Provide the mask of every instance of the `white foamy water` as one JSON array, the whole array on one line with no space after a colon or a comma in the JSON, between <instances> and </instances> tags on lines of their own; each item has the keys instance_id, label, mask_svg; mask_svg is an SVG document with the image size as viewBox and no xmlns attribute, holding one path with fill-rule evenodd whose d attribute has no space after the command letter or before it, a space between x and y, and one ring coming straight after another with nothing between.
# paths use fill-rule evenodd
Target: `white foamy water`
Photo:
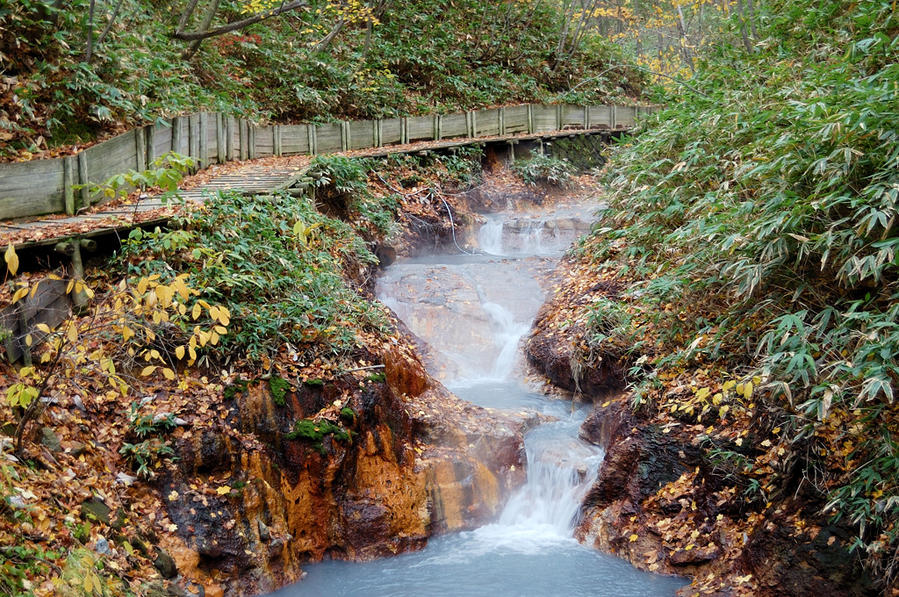
<instances>
[{"instance_id":1,"label":"white foamy water","mask_svg":"<svg viewBox=\"0 0 899 597\"><path fill-rule=\"evenodd\" d=\"M573 240L569 220L556 225L550 216L530 215L531 222L509 224L508 216L491 215L478 234L479 249L499 258L481 255L435 255L393 264L378 282L377 293L432 350L432 370L457 396L483 406L518 411L529 408L555 418L526 434L527 482L511 496L496 521L474 530L431 539L423 551L365 563L325 562L307 566L307 579L277 593L283 597L317 596L466 597L485 595L491 597L575 597L579 596L652 597L671 595L684 583L679 579L642 573L623 561L579 544L572 536L584 497L599 473L603 455L600 449L579 439L578 430L589 409L534 393L523 383L520 346L545 295L537 279Z\"/></svg>"}]
</instances>

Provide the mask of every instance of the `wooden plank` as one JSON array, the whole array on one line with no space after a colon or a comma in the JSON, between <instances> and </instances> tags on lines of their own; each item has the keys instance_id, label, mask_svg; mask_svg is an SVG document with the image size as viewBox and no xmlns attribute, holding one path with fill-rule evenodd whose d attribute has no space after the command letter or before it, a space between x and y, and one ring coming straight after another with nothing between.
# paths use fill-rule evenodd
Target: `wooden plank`
<instances>
[{"instance_id":1,"label":"wooden plank","mask_svg":"<svg viewBox=\"0 0 899 597\"><path fill-rule=\"evenodd\" d=\"M199 168L206 168L209 164L209 158L208 154L209 150L208 145L208 115L205 111L198 114L198 128L197 132L198 140L198 152L197 156Z\"/></svg>"},{"instance_id":2,"label":"wooden plank","mask_svg":"<svg viewBox=\"0 0 899 597\"><path fill-rule=\"evenodd\" d=\"M225 140L225 125L224 121L225 117L220 113L215 113L215 128L216 150L216 155L218 163L223 163L227 161L227 146Z\"/></svg>"},{"instance_id":3,"label":"wooden plank","mask_svg":"<svg viewBox=\"0 0 899 597\"><path fill-rule=\"evenodd\" d=\"M503 112L504 128L503 134L510 134L527 133L529 128L528 109L527 105L520 105L518 106L511 106L504 108Z\"/></svg>"},{"instance_id":4,"label":"wooden plank","mask_svg":"<svg viewBox=\"0 0 899 597\"><path fill-rule=\"evenodd\" d=\"M184 138L184 125L182 117L176 117L172 119L171 138L171 145L170 150L183 155L186 153L186 144Z\"/></svg>"},{"instance_id":5,"label":"wooden plank","mask_svg":"<svg viewBox=\"0 0 899 597\"><path fill-rule=\"evenodd\" d=\"M72 216L75 212L75 202L73 185L77 184L75 177L76 167L75 162L76 158L70 156L63 159L63 171L64 199L65 213Z\"/></svg>"},{"instance_id":6,"label":"wooden plank","mask_svg":"<svg viewBox=\"0 0 899 597\"><path fill-rule=\"evenodd\" d=\"M369 120L361 120L359 121L352 121L348 123L349 133L349 149L365 149L377 146L377 121Z\"/></svg>"},{"instance_id":7,"label":"wooden plank","mask_svg":"<svg viewBox=\"0 0 899 597\"><path fill-rule=\"evenodd\" d=\"M307 125L284 125L279 127L280 131L281 145L281 155L293 155L309 153L309 133Z\"/></svg>"},{"instance_id":8,"label":"wooden plank","mask_svg":"<svg viewBox=\"0 0 899 597\"><path fill-rule=\"evenodd\" d=\"M36 328L38 324L47 324L52 330L68 317L70 310L70 296L66 292L68 281L44 279L39 282L35 293L0 311L0 327L12 333L5 345L7 359L11 362L15 362L23 357L30 350L25 341L26 336L32 335L31 349L44 341L47 335Z\"/></svg>"},{"instance_id":9,"label":"wooden plank","mask_svg":"<svg viewBox=\"0 0 899 597\"><path fill-rule=\"evenodd\" d=\"M225 161L230 161L234 159L235 151L233 117L229 116L223 116L223 123L226 149L225 152Z\"/></svg>"},{"instance_id":10,"label":"wooden plank","mask_svg":"<svg viewBox=\"0 0 899 597\"><path fill-rule=\"evenodd\" d=\"M135 170L141 172L147 169L146 158L146 145L145 130L143 126L135 130Z\"/></svg>"},{"instance_id":11,"label":"wooden plank","mask_svg":"<svg viewBox=\"0 0 899 597\"><path fill-rule=\"evenodd\" d=\"M565 129L576 128L581 129L586 128L586 120L583 107L568 104L560 106L561 114L561 124L560 129Z\"/></svg>"},{"instance_id":12,"label":"wooden plank","mask_svg":"<svg viewBox=\"0 0 899 597\"><path fill-rule=\"evenodd\" d=\"M476 114L475 136L479 137L486 136L494 136L500 134L499 119L499 109L479 110Z\"/></svg>"},{"instance_id":13,"label":"wooden plank","mask_svg":"<svg viewBox=\"0 0 899 597\"><path fill-rule=\"evenodd\" d=\"M34 216L61 212L65 210L64 173L64 166L62 158L47 160L37 160L30 162L0 164L0 219Z\"/></svg>"},{"instance_id":14,"label":"wooden plank","mask_svg":"<svg viewBox=\"0 0 899 597\"><path fill-rule=\"evenodd\" d=\"M90 192L88 186L90 184L88 172L88 156L86 152L80 152L77 156L78 182L81 186L79 192L79 202L76 206L76 210L86 207L90 205Z\"/></svg>"},{"instance_id":15,"label":"wooden plank","mask_svg":"<svg viewBox=\"0 0 899 597\"><path fill-rule=\"evenodd\" d=\"M616 127L621 128L629 128L634 126L636 121L636 110L634 106L615 106L616 123Z\"/></svg>"},{"instance_id":16,"label":"wooden plank","mask_svg":"<svg viewBox=\"0 0 899 597\"><path fill-rule=\"evenodd\" d=\"M274 137L273 126L257 127L253 126L251 135L254 139L254 151L253 158L269 157L275 155L274 150Z\"/></svg>"},{"instance_id":17,"label":"wooden plank","mask_svg":"<svg viewBox=\"0 0 899 597\"><path fill-rule=\"evenodd\" d=\"M381 145L387 145L400 143L402 139L402 119L399 118L381 119Z\"/></svg>"},{"instance_id":18,"label":"wooden plank","mask_svg":"<svg viewBox=\"0 0 899 597\"><path fill-rule=\"evenodd\" d=\"M420 116L407 118L407 143L424 140L433 140L435 135L434 116Z\"/></svg>"},{"instance_id":19,"label":"wooden plank","mask_svg":"<svg viewBox=\"0 0 899 597\"><path fill-rule=\"evenodd\" d=\"M151 162L172 150L172 138L173 132L170 121L166 121L163 123L159 123L154 126L153 139L154 137L153 153L150 159Z\"/></svg>"},{"instance_id":20,"label":"wooden plank","mask_svg":"<svg viewBox=\"0 0 899 597\"><path fill-rule=\"evenodd\" d=\"M313 126L315 147L316 154L335 153L341 151L343 142L343 125L340 121L336 123L329 123Z\"/></svg>"},{"instance_id":21,"label":"wooden plank","mask_svg":"<svg viewBox=\"0 0 899 597\"><path fill-rule=\"evenodd\" d=\"M468 117L466 113L457 113L442 116L441 121L440 134L441 138L449 138L464 137L468 136Z\"/></svg>"},{"instance_id":22,"label":"wooden plank","mask_svg":"<svg viewBox=\"0 0 899 597\"><path fill-rule=\"evenodd\" d=\"M274 125L271 127L272 131L272 140L273 154L280 157L282 154L282 150L281 125Z\"/></svg>"},{"instance_id":23,"label":"wooden plank","mask_svg":"<svg viewBox=\"0 0 899 597\"><path fill-rule=\"evenodd\" d=\"M532 112L534 123L534 133L546 132L556 130L556 110L555 106L547 105L536 105L532 107Z\"/></svg>"},{"instance_id":24,"label":"wooden plank","mask_svg":"<svg viewBox=\"0 0 899 597\"><path fill-rule=\"evenodd\" d=\"M604 105L600 105L598 106L590 106L590 124L591 128L612 128L611 110L610 106Z\"/></svg>"},{"instance_id":25,"label":"wooden plank","mask_svg":"<svg viewBox=\"0 0 899 597\"><path fill-rule=\"evenodd\" d=\"M257 128L255 124L247 120L247 137L248 141L247 146L247 154L249 159L255 159L257 156Z\"/></svg>"}]
</instances>

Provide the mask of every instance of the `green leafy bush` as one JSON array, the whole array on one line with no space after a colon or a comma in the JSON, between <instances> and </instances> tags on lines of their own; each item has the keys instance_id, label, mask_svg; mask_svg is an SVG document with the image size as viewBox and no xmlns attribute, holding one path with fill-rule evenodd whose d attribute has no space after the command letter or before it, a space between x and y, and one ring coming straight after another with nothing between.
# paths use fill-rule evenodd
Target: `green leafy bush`
<instances>
[{"instance_id":1,"label":"green leafy bush","mask_svg":"<svg viewBox=\"0 0 899 597\"><path fill-rule=\"evenodd\" d=\"M543 154L537 154L525 161L516 161L513 165L513 169L523 181L529 185L547 184L562 187L569 186L572 178L575 174L575 170L568 161Z\"/></svg>"},{"instance_id":2,"label":"green leafy bush","mask_svg":"<svg viewBox=\"0 0 899 597\"><path fill-rule=\"evenodd\" d=\"M859 525L855 547L865 549L871 564L888 584L899 567L899 484L899 446L896 384L899 379L899 276L897 217L899 166L897 35L897 15L889 3L803 2L774 1L763 5L764 36L753 55L724 45L694 79L701 94L685 93L655 117L641 137L627 142L615 155L607 180L612 190L612 209L593 238L597 261L610 258L627 275L642 278L630 297L650 314L645 332L655 331L673 359L683 363L718 361L743 374L762 378L766 416L785 429L800 467L831 513ZM827 448L836 428L842 434L842 456L836 458Z\"/></svg>"},{"instance_id":3,"label":"green leafy bush","mask_svg":"<svg viewBox=\"0 0 899 597\"><path fill-rule=\"evenodd\" d=\"M237 351L254 360L272 354L287 342L298 348L316 340L336 352L348 350L356 344L355 329L385 327L386 320L382 313L345 283L343 271L358 273L359 266L377 262L366 245L347 223L320 215L308 199L298 199L286 193L257 197L245 197L236 193L222 193L203 207L184 216L176 222L181 230L132 233L123 250L124 270L130 275L158 274L164 281L181 272L189 273L195 287L203 290L200 299L226 306L232 315L229 333L222 336L218 352L223 355ZM169 237L189 232L189 242L172 250L166 248ZM323 233L312 235L308 230L315 225Z\"/></svg>"}]
</instances>

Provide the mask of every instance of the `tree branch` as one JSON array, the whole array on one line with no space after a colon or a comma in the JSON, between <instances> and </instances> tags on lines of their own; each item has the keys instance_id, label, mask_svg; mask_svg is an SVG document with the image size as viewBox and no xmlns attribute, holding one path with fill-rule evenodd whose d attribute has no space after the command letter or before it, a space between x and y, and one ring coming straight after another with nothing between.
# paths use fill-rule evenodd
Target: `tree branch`
<instances>
[{"instance_id":1,"label":"tree branch","mask_svg":"<svg viewBox=\"0 0 899 597\"><path fill-rule=\"evenodd\" d=\"M183 32L176 31L173 35L174 38L185 41L194 41L201 40L242 29L248 26L256 23L302 7L308 6L307 0L295 0L266 13L261 13L248 18L205 31Z\"/></svg>"}]
</instances>

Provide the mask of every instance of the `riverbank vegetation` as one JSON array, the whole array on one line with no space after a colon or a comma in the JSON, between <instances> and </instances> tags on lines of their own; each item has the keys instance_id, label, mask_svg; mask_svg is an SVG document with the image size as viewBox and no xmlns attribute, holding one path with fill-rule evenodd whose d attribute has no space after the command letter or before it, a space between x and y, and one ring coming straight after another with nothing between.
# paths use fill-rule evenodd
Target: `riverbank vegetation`
<instances>
[{"instance_id":1,"label":"riverbank vegetation","mask_svg":"<svg viewBox=\"0 0 899 597\"><path fill-rule=\"evenodd\" d=\"M893 3L791 2L762 2L750 32L737 16L731 24L732 40L706 53L688 87L678 85L664 109L614 154L605 179L611 190L611 209L581 250L596 272L622 290L594 303L587 339L590 354L613 357L626 350L632 407L668 431L689 429L706 465L691 483L732 486L742 516L756 520L744 529L752 543L774 519L796 545L812 544L821 528L833 523L848 534L837 541L864 563L871 582L888 594L899 576L899 409L897 402L899 327L897 204L899 197L899 140L897 136L899 23ZM863 593L873 590L864 574L839 586Z\"/></svg>"},{"instance_id":2,"label":"riverbank vegetation","mask_svg":"<svg viewBox=\"0 0 899 597\"><path fill-rule=\"evenodd\" d=\"M178 468L191 453L193 438L226 438L232 452L257 453L272 449L272 442L293 442L273 455L311 451L327 460L330 441L350 441L349 428L362 433L382 422L378 417L402 417L371 402L385 381L383 357L407 350L387 311L372 299L371 290L379 247L410 245L420 238L447 243L452 233L446 210L452 208L458 226L468 213L458 191L467 187L480 173L480 152L463 150L451 155L431 154L373 160L323 156L315 159L304 183L315 190L315 198L282 192L253 198L226 191L204 206L184 206L169 228L132 231L117 256L86 267L85 280L69 284L69 293L86 293L91 300L56 329L42 324L31 340L33 366L0 365L0 417L4 432L0 444L0 593L14 595L183 595L167 580L175 576L178 544L203 526L199 521L181 527L170 510L179 493L163 489L163 483L190 484L194 509L213 501L224 510L262 480L239 465L236 472L189 471ZM3 303L15 304L37 286L53 283L40 274L18 271L19 257L9 248L4 259L13 278L3 288ZM272 402L262 407L273 419L262 431L237 423L240 400L255 385ZM297 409L297 393L332 397L278 428L280 418ZM192 569L179 571L213 590L217 582ZM367 401L349 408L350 400L364 393ZM261 555L254 565L263 566L268 561Z\"/></svg>"},{"instance_id":3,"label":"riverbank vegetation","mask_svg":"<svg viewBox=\"0 0 899 597\"><path fill-rule=\"evenodd\" d=\"M342 0L278 3L243 0L161 3L138 0L55 2L51 0L29 0L0 7L0 51L4 73L0 86L0 155L22 159L55 154L109 132L181 113L216 110L256 120L283 122L376 118L533 101L600 101L639 94L643 76L625 67L617 49L589 28L569 26L571 18L549 2L413 1L346 2ZM184 32L213 31L262 15L269 18L199 40L185 38ZM294 7L289 12L271 14L286 5Z\"/></svg>"}]
</instances>

